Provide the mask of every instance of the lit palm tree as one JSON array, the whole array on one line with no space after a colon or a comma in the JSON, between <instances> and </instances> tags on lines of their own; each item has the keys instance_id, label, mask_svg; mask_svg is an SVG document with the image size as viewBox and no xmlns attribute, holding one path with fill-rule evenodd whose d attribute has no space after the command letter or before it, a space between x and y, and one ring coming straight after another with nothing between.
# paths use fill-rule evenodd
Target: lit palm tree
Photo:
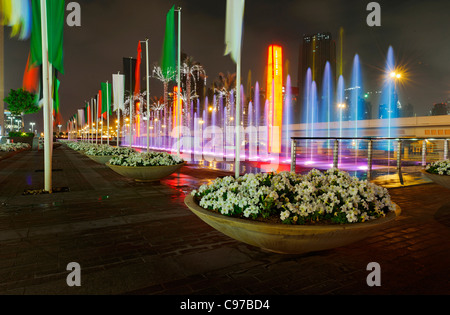
<instances>
[{"instance_id":1,"label":"lit palm tree","mask_svg":"<svg viewBox=\"0 0 450 315\"><path fill-rule=\"evenodd\" d=\"M200 63L194 61L193 57L189 56L185 58L181 68L181 73L184 77L182 85L182 100L184 104L184 109L183 107L184 115L184 125L188 125L192 118L190 117L191 109L191 100L198 98L199 96L197 93L197 83L203 80L206 86L206 73L203 67Z\"/></svg>"},{"instance_id":2,"label":"lit palm tree","mask_svg":"<svg viewBox=\"0 0 450 315\"><path fill-rule=\"evenodd\" d=\"M224 73L219 73L219 76L213 84L214 93L217 93L218 96L217 99L218 102L220 98L225 98L226 102L226 118L225 116L226 121L226 125L229 125L230 121L231 102L231 98L232 94L236 92L236 73L230 74L228 72L226 76Z\"/></svg>"},{"instance_id":3,"label":"lit palm tree","mask_svg":"<svg viewBox=\"0 0 450 315\"><path fill-rule=\"evenodd\" d=\"M164 106L168 106L168 88L169 82L173 80L175 77L177 72L174 69L168 68L166 72L164 73L160 66L155 65L153 71L153 77L163 82L164 86Z\"/></svg>"}]
</instances>

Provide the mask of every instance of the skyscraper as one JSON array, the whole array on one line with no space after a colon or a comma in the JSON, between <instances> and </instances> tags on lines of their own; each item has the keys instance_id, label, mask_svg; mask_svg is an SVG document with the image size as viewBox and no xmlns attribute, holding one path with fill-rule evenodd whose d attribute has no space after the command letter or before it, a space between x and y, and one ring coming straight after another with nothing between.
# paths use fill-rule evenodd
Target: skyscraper
<instances>
[{"instance_id":1,"label":"skyscraper","mask_svg":"<svg viewBox=\"0 0 450 315\"><path fill-rule=\"evenodd\" d=\"M336 76L336 43L332 38L331 33L326 32L324 33L319 33L311 35L304 35L300 46L299 53L298 76L299 99L297 113L302 114L303 100L306 73L309 67L311 70L312 80L316 82L317 91L322 91L322 85L325 67L327 62L329 62L331 68L333 83L335 86L337 74Z\"/></svg>"}]
</instances>

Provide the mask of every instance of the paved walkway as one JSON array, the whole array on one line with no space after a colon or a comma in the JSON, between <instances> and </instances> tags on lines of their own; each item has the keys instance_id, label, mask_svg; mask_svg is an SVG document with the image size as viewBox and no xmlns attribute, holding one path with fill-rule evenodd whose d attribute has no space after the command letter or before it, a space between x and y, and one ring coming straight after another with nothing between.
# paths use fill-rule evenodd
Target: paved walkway
<instances>
[{"instance_id":1,"label":"paved walkway","mask_svg":"<svg viewBox=\"0 0 450 315\"><path fill-rule=\"evenodd\" d=\"M186 166L179 172L158 183L138 183L118 175L109 169L70 149L60 147L54 150L53 187L68 187L71 191L44 195L23 195L24 190L43 188L43 162L42 151L27 151L0 162L0 294L101 294L216 295L227 294L238 295L369 294L450 294L450 191L434 184L429 184L390 189L391 197L403 210L399 220L367 239L342 248L302 255L281 255L267 252L231 239L206 225L188 210L183 202L186 193L212 179L229 173ZM381 269L381 287L369 287L365 281L369 273L366 268L370 262L379 262ZM69 287L65 281L69 273L66 268L71 261L81 265L81 287Z\"/></svg>"}]
</instances>

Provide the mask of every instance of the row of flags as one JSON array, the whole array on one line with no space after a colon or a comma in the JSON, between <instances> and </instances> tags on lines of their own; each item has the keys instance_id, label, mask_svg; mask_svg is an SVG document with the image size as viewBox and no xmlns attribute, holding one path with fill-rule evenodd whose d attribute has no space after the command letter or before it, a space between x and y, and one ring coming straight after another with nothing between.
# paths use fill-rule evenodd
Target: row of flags
<instances>
[{"instance_id":1,"label":"row of flags","mask_svg":"<svg viewBox=\"0 0 450 315\"><path fill-rule=\"evenodd\" d=\"M1 26L8 26L12 28L11 33L11 37L17 37L21 40L30 40L30 49L23 77L23 88L32 93L36 94L36 103L42 106L43 93L42 72L42 41L41 18L41 7L40 0L0 0L1 7L0 14L0 22ZM53 110L52 110L54 125L59 124L61 120L60 111L59 92L60 82L58 78L59 73L64 74L63 34L65 19L65 0L45 0L47 7L47 27L48 49L48 62L53 67L50 75L51 89L51 97L53 104Z\"/></svg>"},{"instance_id":2,"label":"row of flags","mask_svg":"<svg viewBox=\"0 0 450 315\"><path fill-rule=\"evenodd\" d=\"M225 55L230 54L234 62L237 64L241 51L243 20L245 0L228 0L226 16ZM93 117L104 118L108 107L111 115L111 95L109 94L108 98L109 102L105 103L106 87L106 83L102 83L102 88L92 102L86 103L84 108L79 110L69 121L72 130L82 127L86 124L92 125ZM174 72L176 68L175 16L175 5L168 12L166 18L166 25L161 57L160 61L162 73L167 73ZM125 75L113 75L113 86L109 85L108 91L113 91L112 100L113 98L114 112L118 109L123 110L124 91L128 90L135 95L139 95L140 91L140 81L141 55L142 53L141 42L138 42L137 57L135 61L134 77L135 81L134 86L134 91L125 86ZM124 63L129 62L130 69L134 68L132 62L124 59ZM126 77L132 82L132 76Z\"/></svg>"},{"instance_id":3,"label":"row of flags","mask_svg":"<svg viewBox=\"0 0 450 315\"><path fill-rule=\"evenodd\" d=\"M125 76L120 74L113 74L113 83L103 82L101 83L101 87L96 96L92 98L90 102L86 102L84 108L80 109L69 119L68 124L72 129L82 128L87 124L91 125L95 121L98 119L107 119L108 115L112 115L113 111L117 111L119 109L124 110L124 96Z\"/></svg>"}]
</instances>

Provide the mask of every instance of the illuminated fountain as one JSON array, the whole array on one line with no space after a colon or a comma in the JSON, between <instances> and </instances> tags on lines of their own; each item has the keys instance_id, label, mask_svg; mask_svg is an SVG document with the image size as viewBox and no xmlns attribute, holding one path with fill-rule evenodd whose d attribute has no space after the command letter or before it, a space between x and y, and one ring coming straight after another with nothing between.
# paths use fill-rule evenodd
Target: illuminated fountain
<instances>
[{"instance_id":1,"label":"illuminated fountain","mask_svg":"<svg viewBox=\"0 0 450 315\"><path fill-rule=\"evenodd\" d=\"M321 105L322 110L321 113L320 121L327 123L327 137L331 137L331 123L333 120L333 116L334 92L333 75L331 71L331 67L329 62L326 62L323 78ZM329 148L329 141L328 146Z\"/></svg>"},{"instance_id":2,"label":"illuminated fountain","mask_svg":"<svg viewBox=\"0 0 450 315\"><path fill-rule=\"evenodd\" d=\"M254 84L254 96L249 103L242 92L241 109L242 138L241 159L259 165L273 161L288 165L290 161L290 137L300 131L300 136L311 137L362 137L360 124L365 118L364 94L360 56L355 54L347 80L340 74L336 81L330 62L325 64L322 80L314 80L311 69L307 70L304 83L302 128L295 133L292 128L293 118L292 89L290 76L286 75L283 83L282 54L281 47L273 45L269 47L268 60L268 79L264 84L266 97L262 99L259 81ZM224 91L216 90L212 98L196 99L191 104L189 116L193 118L187 123L182 119L184 123L181 142L182 154L187 155L191 154L191 160L198 161L203 160L221 162L230 164L234 161L236 120L235 113L235 89ZM170 101L168 106L158 112L152 113L150 117L151 149L175 152L178 136L175 130L177 123L176 112ZM300 163L309 167L327 168L331 165L333 142L329 140L308 140L301 143ZM398 75L391 76L395 68L392 46L387 53L386 71L390 74L383 89L383 95L386 105L386 136L393 136L392 120L395 116L396 102L395 82ZM349 162L349 156L354 157L354 166L358 161L358 150L365 149L366 141L340 141L340 158L347 155L343 165ZM138 140L135 136L133 145L145 150L146 134L142 131ZM145 121L141 121L140 130L145 130ZM124 132L123 145L129 139ZM359 162L366 156L360 153ZM320 87L317 82L322 82Z\"/></svg>"},{"instance_id":3,"label":"illuminated fountain","mask_svg":"<svg viewBox=\"0 0 450 315\"><path fill-rule=\"evenodd\" d=\"M388 137L395 137L396 134L392 125L392 119L397 118L398 116L398 109L397 105L398 101L398 96L396 92L396 85L397 81L401 78L401 74L397 71L395 67L395 63L394 52L391 45L388 50L385 69L386 73L386 77L384 83L382 92L381 105L382 111L381 115L383 119L383 128L385 131L383 136ZM387 141L387 151L389 152L394 148L391 145L391 141Z\"/></svg>"}]
</instances>

